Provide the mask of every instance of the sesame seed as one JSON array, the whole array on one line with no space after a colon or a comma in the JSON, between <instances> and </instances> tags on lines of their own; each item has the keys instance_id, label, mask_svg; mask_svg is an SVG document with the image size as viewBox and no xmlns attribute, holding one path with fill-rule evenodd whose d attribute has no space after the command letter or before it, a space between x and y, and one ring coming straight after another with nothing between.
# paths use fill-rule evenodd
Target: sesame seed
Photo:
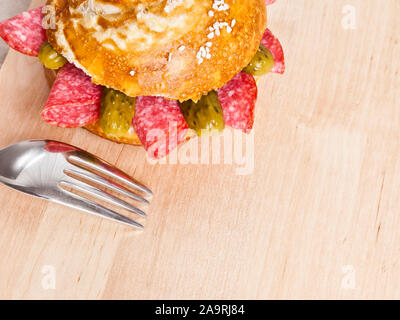
<instances>
[{"instance_id":1,"label":"sesame seed","mask_svg":"<svg viewBox=\"0 0 400 320\"><path fill-rule=\"evenodd\" d=\"M225 29L227 33L231 33L236 23L236 19L233 19L230 24L228 22L224 22L216 21L213 25L209 27L209 32L206 37L210 40L221 35L221 30ZM198 61L198 65L204 62L204 59L211 59L212 56L210 50L213 44L211 41L207 41L204 46L201 46L198 51L196 57ZM215 13L214 11L220 12L225 11L230 9L229 5L225 3L225 0L213 0L213 4L212 6L213 10L208 11L208 17L214 17Z\"/></svg>"}]
</instances>

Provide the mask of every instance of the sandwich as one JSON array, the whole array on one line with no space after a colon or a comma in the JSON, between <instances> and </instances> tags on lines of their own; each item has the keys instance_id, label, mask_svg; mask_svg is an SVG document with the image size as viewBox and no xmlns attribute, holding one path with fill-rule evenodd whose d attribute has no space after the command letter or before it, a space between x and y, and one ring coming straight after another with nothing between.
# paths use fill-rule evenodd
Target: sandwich
<instances>
[{"instance_id":1,"label":"sandwich","mask_svg":"<svg viewBox=\"0 0 400 320\"><path fill-rule=\"evenodd\" d=\"M276 0L48 0L47 5L23 13L0 24L0 35L9 46L24 54L37 57L49 72L53 84L47 101L41 112L43 120L55 126L66 128L84 128L99 136L116 142L143 146L152 158L162 158L180 144L196 135L220 134L226 126L248 133L253 129L257 92L257 79L268 73L283 73L285 69L283 49L279 41L267 27L267 7Z\"/></svg>"}]
</instances>

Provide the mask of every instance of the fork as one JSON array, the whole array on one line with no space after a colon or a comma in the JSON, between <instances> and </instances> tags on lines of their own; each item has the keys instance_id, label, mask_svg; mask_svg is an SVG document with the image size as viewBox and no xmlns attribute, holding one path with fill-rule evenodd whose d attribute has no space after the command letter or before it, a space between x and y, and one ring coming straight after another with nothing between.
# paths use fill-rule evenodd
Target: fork
<instances>
[{"instance_id":1,"label":"fork","mask_svg":"<svg viewBox=\"0 0 400 320\"><path fill-rule=\"evenodd\" d=\"M143 229L143 225L108 208L88 198L90 196L109 203L119 208L125 209L139 216L146 217L145 212L121 198L123 196L140 203L149 204L148 197L153 195L151 190L135 180L127 174L101 159L76 147L61 142L49 140L30 140L15 144L0 150L0 182L7 186L30 195L61 204L120 223ZM111 190L119 196L116 196L103 189Z\"/></svg>"}]
</instances>

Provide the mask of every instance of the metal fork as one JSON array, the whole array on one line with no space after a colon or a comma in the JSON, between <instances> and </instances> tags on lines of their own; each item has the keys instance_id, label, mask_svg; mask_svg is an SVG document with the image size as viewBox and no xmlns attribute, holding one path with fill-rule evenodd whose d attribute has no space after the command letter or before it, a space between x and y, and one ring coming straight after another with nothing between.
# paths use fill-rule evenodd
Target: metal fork
<instances>
[{"instance_id":1,"label":"metal fork","mask_svg":"<svg viewBox=\"0 0 400 320\"><path fill-rule=\"evenodd\" d=\"M68 206L92 214L134 227L143 228L141 224L99 204L85 197L90 196L127 210L142 217L147 216L144 212L121 198L122 195L140 203L150 204L146 197L152 196L152 192L146 187L125 173L106 162L74 146L51 140L30 140L15 144L0 150L0 182L10 187L30 195ZM117 193L118 197L103 189L105 188Z\"/></svg>"}]
</instances>

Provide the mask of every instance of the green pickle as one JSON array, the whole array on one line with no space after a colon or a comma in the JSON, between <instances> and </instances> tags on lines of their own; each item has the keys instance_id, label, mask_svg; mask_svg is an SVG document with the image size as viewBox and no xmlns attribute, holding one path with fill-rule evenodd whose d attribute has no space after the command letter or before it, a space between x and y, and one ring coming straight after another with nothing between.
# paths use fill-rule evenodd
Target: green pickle
<instances>
[{"instance_id":1,"label":"green pickle","mask_svg":"<svg viewBox=\"0 0 400 320\"><path fill-rule=\"evenodd\" d=\"M220 133L224 130L225 126L222 110L218 97L217 93L215 91L211 91L208 95L203 96L197 103L190 100L180 103L180 107L186 121L188 125L191 129L195 130L198 136L204 135L208 135L216 133Z\"/></svg>"},{"instance_id":2,"label":"green pickle","mask_svg":"<svg viewBox=\"0 0 400 320\"><path fill-rule=\"evenodd\" d=\"M122 136L128 132L132 124L132 120L134 116L135 112L135 105L136 99L128 96L121 92L113 89L105 88L104 87L101 102L100 126L104 133L110 136L117 137Z\"/></svg>"},{"instance_id":3,"label":"green pickle","mask_svg":"<svg viewBox=\"0 0 400 320\"><path fill-rule=\"evenodd\" d=\"M67 61L63 56L53 49L53 47L47 42L45 42L40 48L40 50L38 56L40 61L46 68L54 70L58 69L65 65Z\"/></svg>"},{"instance_id":4,"label":"green pickle","mask_svg":"<svg viewBox=\"0 0 400 320\"><path fill-rule=\"evenodd\" d=\"M261 76L266 74L270 72L274 66L275 62L272 54L268 49L261 45L260 46L256 54L248 65L244 70L247 73L251 74L255 76Z\"/></svg>"}]
</instances>

